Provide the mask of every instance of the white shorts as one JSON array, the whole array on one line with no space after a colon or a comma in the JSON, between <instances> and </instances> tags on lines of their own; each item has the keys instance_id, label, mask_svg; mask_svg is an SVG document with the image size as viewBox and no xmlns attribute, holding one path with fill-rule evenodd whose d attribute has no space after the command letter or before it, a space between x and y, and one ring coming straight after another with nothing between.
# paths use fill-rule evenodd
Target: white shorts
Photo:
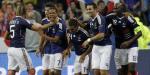
<instances>
[{"instance_id":1,"label":"white shorts","mask_svg":"<svg viewBox=\"0 0 150 75\"><path fill-rule=\"evenodd\" d=\"M88 54L85 58L84 62L82 63L79 62L80 58L81 57L76 55L75 61L74 64L74 73L80 73L81 71L81 74L88 74L89 66L89 57Z\"/></svg>"},{"instance_id":2,"label":"white shorts","mask_svg":"<svg viewBox=\"0 0 150 75\"><path fill-rule=\"evenodd\" d=\"M105 70L109 70L110 62L112 51L112 45L100 46L94 45L92 51L92 69L98 69Z\"/></svg>"},{"instance_id":3,"label":"white shorts","mask_svg":"<svg viewBox=\"0 0 150 75\"><path fill-rule=\"evenodd\" d=\"M19 48L9 47L8 50L8 70L14 70L19 71L19 68L21 70L25 70L33 68L32 62L30 57L27 52L25 48Z\"/></svg>"},{"instance_id":4,"label":"white shorts","mask_svg":"<svg viewBox=\"0 0 150 75\"><path fill-rule=\"evenodd\" d=\"M49 68L50 64L50 54L44 54L44 56L42 58L42 64L43 70L51 69Z\"/></svg>"},{"instance_id":5,"label":"white shorts","mask_svg":"<svg viewBox=\"0 0 150 75\"><path fill-rule=\"evenodd\" d=\"M127 65L129 63L137 63L138 61L138 48L136 47L132 47L134 48L126 49L116 49L115 52L115 58L114 56L115 60L116 68L119 69L121 68L121 65Z\"/></svg>"},{"instance_id":6,"label":"white shorts","mask_svg":"<svg viewBox=\"0 0 150 75\"><path fill-rule=\"evenodd\" d=\"M55 54L50 54L50 64L49 68L52 70L56 69L57 70L62 70L63 64L63 62L62 53L57 53Z\"/></svg>"}]
</instances>

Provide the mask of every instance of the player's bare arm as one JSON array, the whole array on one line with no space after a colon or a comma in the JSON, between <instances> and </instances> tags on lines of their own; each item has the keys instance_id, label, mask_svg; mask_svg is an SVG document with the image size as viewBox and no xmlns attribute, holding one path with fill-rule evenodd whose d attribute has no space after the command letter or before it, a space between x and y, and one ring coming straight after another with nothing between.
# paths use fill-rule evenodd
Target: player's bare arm
<instances>
[{"instance_id":1,"label":"player's bare arm","mask_svg":"<svg viewBox=\"0 0 150 75\"><path fill-rule=\"evenodd\" d=\"M123 48L127 48L135 41L142 35L142 32L140 30L134 37L129 40L122 43L120 47Z\"/></svg>"},{"instance_id":2,"label":"player's bare arm","mask_svg":"<svg viewBox=\"0 0 150 75\"><path fill-rule=\"evenodd\" d=\"M105 33L98 33L98 34L92 37L87 39L82 45L83 47L87 47L89 44L89 43L99 40L103 39L105 35L103 34Z\"/></svg>"},{"instance_id":3,"label":"player's bare arm","mask_svg":"<svg viewBox=\"0 0 150 75\"><path fill-rule=\"evenodd\" d=\"M55 43L59 41L60 39L59 38L61 37L58 36L50 37L46 35L42 36L47 40L52 41L50 42L55 42Z\"/></svg>"},{"instance_id":4,"label":"player's bare arm","mask_svg":"<svg viewBox=\"0 0 150 75\"><path fill-rule=\"evenodd\" d=\"M45 38L42 36L40 38L40 42L39 49L37 49L36 54L39 54L39 52L42 56L44 52L44 46L46 42ZM39 34L41 34L40 31ZM42 34L44 34L43 32Z\"/></svg>"},{"instance_id":5,"label":"player's bare arm","mask_svg":"<svg viewBox=\"0 0 150 75\"><path fill-rule=\"evenodd\" d=\"M33 23L32 28L31 29L35 31L37 31L49 28L49 27L54 25L54 23L52 22L48 23L50 24L46 24L42 25L38 23Z\"/></svg>"},{"instance_id":6,"label":"player's bare arm","mask_svg":"<svg viewBox=\"0 0 150 75\"><path fill-rule=\"evenodd\" d=\"M84 62L86 56L90 54L92 50L93 45L89 45L88 49L81 55L79 62L82 63Z\"/></svg>"},{"instance_id":7,"label":"player's bare arm","mask_svg":"<svg viewBox=\"0 0 150 75\"><path fill-rule=\"evenodd\" d=\"M9 36L9 32L7 30L4 35L4 40L6 40L10 39Z\"/></svg>"},{"instance_id":8,"label":"player's bare arm","mask_svg":"<svg viewBox=\"0 0 150 75\"><path fill-rule=\"evenodd\" d=\"M68 46L63 52L63 58L67 58L66 57L70 56L71 51L72 47L72 44L69 40Z\"/></svg>"}]
</instances>

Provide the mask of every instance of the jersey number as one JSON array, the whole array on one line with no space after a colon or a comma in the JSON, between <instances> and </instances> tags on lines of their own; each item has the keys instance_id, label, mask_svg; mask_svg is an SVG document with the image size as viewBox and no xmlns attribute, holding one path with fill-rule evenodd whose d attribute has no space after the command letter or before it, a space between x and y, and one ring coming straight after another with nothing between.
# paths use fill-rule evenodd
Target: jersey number
<instances>
[{"instance_id":1,"label":"jersey number","mask_svg":"<svg viewBox=\"0 0 150 75\"><path fill-rule=\"evenodd\" d=\"M12 39L13 37L14 39L15 33L14 29L15 25L10 25L10 32L13 34L10 35Z\"/></svg>"}]
</instances>

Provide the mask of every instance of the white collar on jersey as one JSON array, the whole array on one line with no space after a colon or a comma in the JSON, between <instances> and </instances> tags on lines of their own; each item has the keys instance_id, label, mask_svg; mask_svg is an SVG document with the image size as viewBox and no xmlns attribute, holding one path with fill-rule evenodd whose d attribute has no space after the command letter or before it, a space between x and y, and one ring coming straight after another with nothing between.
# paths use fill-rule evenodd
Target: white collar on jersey
<instances>
[{"instance_id":1,"label":"white collar on jersey","mask_svg":"<svg viewBox=\"0 0 150 75\"><path fill-rule=\"evenodd\" d=\"M21 16L14 16L17 17L23 17Z\"/></svg>"}]
</instances>

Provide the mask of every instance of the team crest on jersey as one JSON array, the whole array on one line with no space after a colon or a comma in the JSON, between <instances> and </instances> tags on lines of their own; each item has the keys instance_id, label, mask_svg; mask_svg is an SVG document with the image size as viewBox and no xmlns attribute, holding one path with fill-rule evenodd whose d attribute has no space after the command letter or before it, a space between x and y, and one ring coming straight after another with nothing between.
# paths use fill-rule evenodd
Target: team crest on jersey
<instances>
[{"instance_id":1,"label":"team crest on jersey","mask_svg":"<svg viewBox=\"0 0 150 75\"><path fill-rule=\"evenodd\" d=\"M55 29L53 27L52 32L55 33Z\"/></svg>"},{"instance_id":2,"label":"team crest on jersey","mask_svg":"<svg viewBox=\"0 0 150 75\"><path fill-rule=\"evenodd\" d=\"M94 29L97 29L98 28L97 23L94 23L93 27L94 25Z\"/></svg>"},{"instance_id":3,"label":"team crest on jersey","mask_svg":"<svg viewBox=\"0 0 150 75\"><path fill-rule=\"evenodd\" d=\"M77 36L73 35L74 38Z\"/></svg>"},{"instance_id":4,"label":"team crest on jersey","mask_svg":"<svg viewBox=\"0 0 150 75\"><path fill-rule=\"evenodd\" d=\"M126 23L122 23L122 27L125 28L126 27Z\"/></svg>"},{"instance_id":5,"label":"team crest on jersey","mask_svg":"<svg viewBox=\"0 0 150 75\"><path fill-rule=\"evenodd\" d=\"M96 29L98 28L96 23L93 24L92 22L90 25L91 28Z\"/></svg>"},{"instance_id":6,"label":"team crest on jersey","mask_svg":"<svg viewBox=\"0 0 150 75\"><path fill-rule=\"evenodd\" d=\"M113 20L113 24L116 25L117 25L117 20Z\"/></svg>"}]
</instances>

